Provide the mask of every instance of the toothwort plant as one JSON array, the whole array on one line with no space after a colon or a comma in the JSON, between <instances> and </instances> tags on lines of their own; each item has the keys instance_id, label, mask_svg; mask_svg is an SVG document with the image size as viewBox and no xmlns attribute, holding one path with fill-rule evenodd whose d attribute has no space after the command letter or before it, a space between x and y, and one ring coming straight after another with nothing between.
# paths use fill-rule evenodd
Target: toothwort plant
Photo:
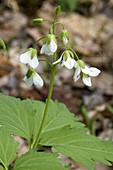
<instances>
[{"instance_id":1,"label":"toothwort plant","mask_svg":"<svg viewBox=\"0 0 113 170\"><path fill-rule=\"evenodd\" d=\"M28 70L24 78L24 80L27 86L31 86L34 85L42 87L44 83L42 79L37 72L36 68L38 67L40 62L43 61L47 62L51 68L51 77L48 96L46 103L40 101L32 100L21 100L13 97L0 94L0 161L0 169L8 170L10 164L15 160L16 160L13 167L14 170L58 170L69 169L71 166L71 164L63 166L62 164L62 160L58 158L60 153L67 157L69 157L73 160L81 164L91 170L94 170L94 166L96 165L95 161L99 161L108 165L112 164L108 161L113 161L113 141L105 141L97 138L93 136L87 134L87 130L82 123L79 122L74 116L67 108L64 104L58 102L57 100L53 101L51 99L52 92L55 73L56 67L59 63L68 69L74 69L75 73L73 78L75 82L80 78L86 86L92 86L91 77L99 76L100 70L94 67L89 67L85 65L83 61L79 59L75 51L71 47L67 45L69 39L67 30L65 29L63 24L59 22L56 22L56 18L60 11L60 7L58 6L55 11L55 16L53 21L40 18L32 21L36 24L41 22L47 21L52 24L50 28L47 36L42 37L35 43L34 47L29 49L24 53L19 56L19 62L23 63L28 65ZM18 149L17 150L18 144L14 142L14 141L13 134L24 138L28 141L29 145L29 151L25 154L21 155L18 159L16 157ZM45 54L52 57L53 61L51 64L48 60L39 60L37 54L36 45L41 39L45 39L41 49L41 54ZM61 32L60 36L56 37L56 28L57 23L61 25L63 30ZM62 47L66 48L59 58L57 58L57 49ZM52 153L46 153L45 146L51 147ZM3 48L5 50L4 40L0 39L0 44ZM58 38L62 41L62 45L58 45L57 40ZM39 152L39 147L43 148L43 152Z\"/></svg>"}]
</instances>

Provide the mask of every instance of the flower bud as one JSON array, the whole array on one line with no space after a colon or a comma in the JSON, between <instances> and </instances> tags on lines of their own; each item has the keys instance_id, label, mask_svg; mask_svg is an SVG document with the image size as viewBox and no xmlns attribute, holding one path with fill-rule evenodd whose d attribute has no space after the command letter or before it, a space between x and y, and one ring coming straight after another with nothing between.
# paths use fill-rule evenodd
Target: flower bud
<instances>
[{"instance_id":1,"label":"flower bud","mask_svg":"<svg viewBox=\"0 0 113 170\"><path fill-rule=\"evenodd\" d=\"M79 66L84 69L85 67L85 65L83 61L81 60L79 60L77 61Z\"/></svg>"},{"instance_id":2,"label":"flower bud","mask_svg":"<svg viewBox=\"0 0 113 170\"><path fill-rule=\"evenodd\" d=\"M58 6L55 11L55 15L57 16L60 12L61 10L61 8L62 7Z\"/></svg>"},{"instance_id":3,"label":"flower bud","mask_svg":"<svg viewBox=\"0 0 113 170\"><path fill-rule=\"evenodd\" d=\"M65 30L62 30L61 35L62 41L63 39L64 44L67 44L69 39L67 30L63 29Z\"/></svg>"},{"instance_id":4,"label":"flower bud","mask_svg":"<svg viewBox=\"0 0 113 170\"><path fill-rule=\"evenodd\" d=\"M42 23L44 20L41 18L37 18L39 19L34 19L33 22L35 24Z\"/></svg>"},{"instance_id":5,"label":"flower bud","mask_svg":"<svg viewBox=\"0 0 113 170\"><path fill-rule=\"evenodd\" d=\"M53 40L56 44L57 42L54 34L48 34L46 37L45 42L44 43L50 44Z\"/></svg>"},{"instance_id":6,"label":"flower bud","mask_svg":"<svg viewBox=\"0 0 113 170\"><path fill-rule=\"evenodd\" d=\"M48 34L46 37L46 38L41 49L40 53L43 54L43 53L50 56L51 54L52 56L57 49L57 43L56 38L54 34Z\"/></svg>"},{"instance_id":7,"label":"flower bud","mask_svg":"<svg viewBox=\"0 0 113 170\"><path fill-rule=\"evenodd\" d=\"M26 77L29 78L31 77L34 71L32 68L29 68L26 74Z\"/></svg>"}]
</instances>

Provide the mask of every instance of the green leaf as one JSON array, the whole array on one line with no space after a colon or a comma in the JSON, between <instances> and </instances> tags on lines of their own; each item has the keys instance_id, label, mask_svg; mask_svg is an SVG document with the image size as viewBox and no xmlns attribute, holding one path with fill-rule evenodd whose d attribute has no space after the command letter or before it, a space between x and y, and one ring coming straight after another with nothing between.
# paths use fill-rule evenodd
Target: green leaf
<instances>
[{"instance_id":1,"label":"green leaf","mask_svg":"<svg viewBox=\"0 0 113 170\"><path fill-rule=\"evenodd\" d=\"M9 133L5 131L0 131L0 162L5 168L9 166L15 158L17 154L18 148L17 150L18 145L19 144L14 142L14 138ZM4 169L1 167L0 165L0 169Z\"/></svg>"},{"instance_id":2,"label":"green leaf","mask_svg":"<svg viewBox=\"0 0 113 170\"><path fill-rule=\"evenodd\" d=\"M56 129L63 127L67 125L71 125L72 127L74 126L78 127L82 127L85 126L77 121L79 120L74 117L74 114L70 113L70 112L64 104L60 103L59 104L57 100L54 101L56 102L54 102L51 100L49 107L47 116L42 133L43 133ZM30 102L32 102L34 109L35 107L36 113L35 121L34 125L35 123L35 128L34 139L35 139L39 131L39 130L42 120L45 107L45 103L38 101L33 100Z\"/></svg>"},{"instance_id":3,"label":"green leaf","mask_svg":"<svg viewBox=\"0 0 113 170\"><path fill-rule=\"evenodd\" d=\"M31 136L33 135L33 142L34 142L39 131L41 124L44 112L45 107L45 103L38 101L33 100L29 100L29 99L21 101L21 100L10 96L6 96L2 94L0 94L0 124L3 125L3 128L8 130L9 132L13 133L18 136L20 136L27 139L30 143ZM51 130L56 129L63 127L67 125L71 125L73 127L79 127L83 126L82 124L77 121L79 120L74 117L74 114L71 114L64 104L58 103L58 101L53 102L52 100L51 100L47 116L44 126L42 133L43 132L44 133Z\"/></svg>"},{"instance_id":4,"label":"green leaf","mask_svg":"<svg viewBox=\"0 0 113 170\"><path fill-rule=\"evenodd\" d=\"M46 170L44 169L49 170L63 170L66 168L62 166L61 160L57 158L58 156L58 154L54 154L44 153L41 152L41 153L35 151L35 149L31 150L25 154L19 157L15 163L14 166L14 170Z\"/></svg>"},{"instance_id":5,"label":"green leaf","mask_svg":"<svg viewBox=\"0 0 113 170\"><path fill-rule=\"evenodd\" d=\"M108 104L107 107L108 111L112 113L113 115L113 107L112 106Z\"/></svg>"},{"instance_id":6,"label":"green leaf","mask_svg":"<svg viewBox=\"0 0 113 170\"><path fill-rule=\"evenodd\" d=\"M65 126L67 127L59 129L49 131L48 133L42 135L42 137L39 144L44 145L50 146L54 146L53 149L54 152L59 152L68 157L70 157L75 161L90 169L90 170L94 170L95 161L98 161L104 163L108 165L111 165L111 163L106 160L113 161L113 142L111 141L104 141L97 138L93 136L89 135L86 134L87 130L88 129L83 128L79 128L79 130L76 128L72 128L72 130L69 126Z\"/></svg>"},{"instance_id":7,"label":"green leaf","mask_svg":"<svg viewBox=\"0 0 113 170\"><path fill-rule=\"evenodd\" d=\"M62 0L59 0L59 5L61 6L62 10L64 10L69 9L70 11L74 11L79 3L79 0L64 0L66 1Z\"/></svg>"},{"instance_id":8,"label":"green leaf","mask_svg":"<svg viewBox=\"0 0 113 170\"><path fill-rule=\"evenodd\" d=\"M35 112L29 102L29 108L26 102L20 100L10 96L7 96L0 94L0 125L3 125L3 128L8 130L9 132L13 133L18 136L20 136L27 139L29 142L33 132L33 124ZM31 108L32 108L32 109L28 109Z\"/></svg>"},{"instance_id":9,"label":"green leaf","mask_svg":"<svg viewBox=\"0 0 113 170\"><path fill-rule=\"evenodd\" d=\"M2 46L3 50L0 54L1 55L6 51L6 47L4 42L0 37L0 46Z\"/></svg>"},{"instance_id":10,"label":"green leaf","mask_svg":"<svg viewBox=\"0 0 113 170\"><path fill-rule=\"evenodd\" d=\"M92 125L88 116L88 113L86 108L84 104L83 106L82 104L81 111L83 115L84 121L89 129L91 130L92 129Z\"/></svg>"},{"instance_id":11,"label":"green leaf","mask_svg":"<svg viewBox=\"0 0 113 170\"><path fill-rule=\"evenodd\" d=\"M8 0L8 5L10 8L10 0Z\"/></svg>"}]
</instances>

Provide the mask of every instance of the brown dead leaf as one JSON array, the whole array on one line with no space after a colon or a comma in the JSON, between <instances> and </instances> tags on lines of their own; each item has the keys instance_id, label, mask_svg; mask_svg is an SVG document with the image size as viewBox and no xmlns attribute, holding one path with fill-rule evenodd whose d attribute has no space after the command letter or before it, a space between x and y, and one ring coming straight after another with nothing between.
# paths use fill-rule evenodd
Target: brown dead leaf
<instances>
[{"instance_id":1,"label":"brown dead leaf","mask_svg":"<svg viewBox=\"0 0 113 170\"><path fill-rule=\"evenodd\" d=\"M10 60L8 60L2 56L0 56L0 77L1 77L9 73L13 70L14 67L13 66L9 61Z\"/></svg>"}]
</instances>

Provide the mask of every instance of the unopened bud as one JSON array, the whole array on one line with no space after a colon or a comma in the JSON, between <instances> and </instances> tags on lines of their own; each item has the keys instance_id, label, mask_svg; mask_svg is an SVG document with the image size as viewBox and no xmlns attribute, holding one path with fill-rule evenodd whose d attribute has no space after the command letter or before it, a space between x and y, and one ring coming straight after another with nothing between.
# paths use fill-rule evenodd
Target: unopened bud
<instances>
[{"instance_id":1,"label":"unopened bud","mask_svg":"<svg viewBox=\"0 0 113 170\"><path fill-rule=\"evenodd\" d=\"M55 15L57 16L60 12L61 10L61 8L62 7L58 6L55 11Z\"/></svg>"},{"instance_id":2,"label":"unopened bud","mask_svg":"<svg viewBox=\"0 0 113 170\"><path fill-rule=\"evenodd\" d=\"M44 20L41 18L37 18L39 19L34 19L33 22L35 24L42 23Z\"/></svg>"},{"instance_id":3,"label":"unopened bud","mask_svg":"<svg viewBox=\"0 0 113 170\"><path fill-rule=\"evenodd\" d=\"M80 67L84 69L85 67L85 65L83 61L81 60L79 60L77 61Z\"/></svg>"},{"instance_id":4,"label":"unopened bud","mask_svg":"<svg viewBox=\"0 0 113 170\"><path fill-rule=\"evenodd\" d=\"M69 39L67 30L63 29L65 30L62 30L61 35L62 40L64 36L65 37L66 37L68 41Z\"/></svg>"}]
</instances>

